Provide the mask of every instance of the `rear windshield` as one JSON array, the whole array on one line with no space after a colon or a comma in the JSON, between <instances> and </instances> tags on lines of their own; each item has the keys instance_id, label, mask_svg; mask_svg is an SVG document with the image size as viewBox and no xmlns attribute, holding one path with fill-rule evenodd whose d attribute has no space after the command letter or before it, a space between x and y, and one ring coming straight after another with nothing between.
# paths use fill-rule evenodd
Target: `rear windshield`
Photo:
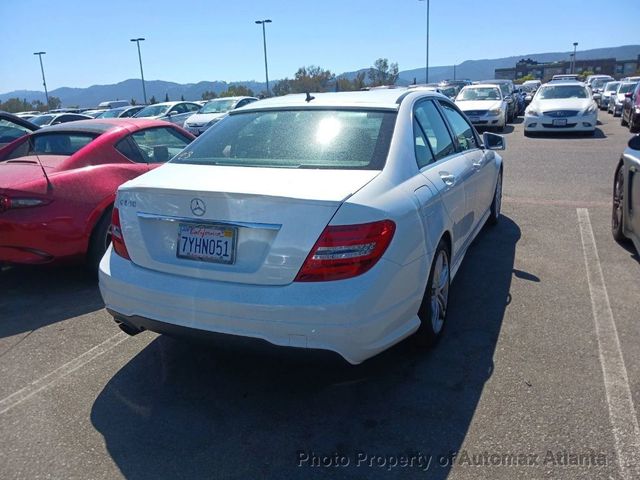
<instances>
[{"instance_id":1,"label":"rear windshield","mask_svg":"<svg viewBox=\"0 0 640 480\"><path fill-rule=\"evenodd\" d=\"M29 149L24 155L31 155L35 154L44 155L72 155L95 139L98 136L94 134L73 132L73 133L58 132L60 133L45 133L32 135L28 143Z\"/></svg>"},{"instance_id":2,"label":"rear windshield","mask_svg":"<svg viewBox=\"0 0 640 480\"><path fill-rule=\"evenodd\" d=\"M619 86L618 93L628 93L633 91L636 85L635 83L630 83L626 84L622 84Z\"/></svg>"},{"instance_id":3,"label":"rear windshield","mask_svg":"<svg viewBox=\"0 0 640 480\"><path fill-rule=\"evenodd\" d=\"M466 88L461 91L456 100L461 101L486 100L501 100L500 90L496 87L474 87L472 88Z\"/></svg>"},{"instance_id":4,"label":"rear windshield","mask_svg":"<svg viewBox=\"0 0 640 480\"><path fill-rule=\"evenodd\" d=\"M172 163L261 167L351 169L380 170L384 167L397 112L386 111L324 110L309 109L249 112L230 115L208 130L174 159Z\"/></svg>"}]
</instances>

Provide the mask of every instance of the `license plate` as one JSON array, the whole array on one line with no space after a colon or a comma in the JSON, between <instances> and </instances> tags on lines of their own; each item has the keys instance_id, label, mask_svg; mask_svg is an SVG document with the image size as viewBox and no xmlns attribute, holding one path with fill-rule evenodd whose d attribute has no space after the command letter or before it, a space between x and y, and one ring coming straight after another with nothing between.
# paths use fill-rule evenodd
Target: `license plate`
<instances>
[{"instance_id":1,"label":"license plate","mask_svg":"<svg viewBox=\"0 0 640 480\"><path fill-rule=\"evenodd\" d=\"M567 119L554 119L553 121L553 125L556 126L566 126L567 124Z\"/></svg>"},{"instance_id":2,"label":"license plate","mask_svg":"<svg viewBox=\"0 0 640 480\"><path fill-rule=\"evenodd\" d=\"M178 240L176 253L178 258L183 258L217 263L232 264L235 262L235 253L237 234L237 228L219 225L179 224Z\"/></svg>"}]
</instances>

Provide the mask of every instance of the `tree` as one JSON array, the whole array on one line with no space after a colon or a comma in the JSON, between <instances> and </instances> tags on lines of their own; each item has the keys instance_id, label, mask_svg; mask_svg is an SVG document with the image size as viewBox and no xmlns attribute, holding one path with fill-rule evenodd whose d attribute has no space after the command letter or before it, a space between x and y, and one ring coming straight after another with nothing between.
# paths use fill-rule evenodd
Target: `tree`
<instances>
[{"instance_id":1,"label":"tree","mask_svg":"<svg viewBox=\"0 0 640 480\"><path fill-rule=\"evenodd\" d=\"M167 92L165 95L165 100L163 101L168 102L170 101L169 98L169 97Z\"/></svg>"},{"instance_id":2,"label":"tree","mask_svg":"<svg viewBox=\"0 0 640 480\"><path fill-rule=\"evenodd\" d=\"M184 95L181 95L181 101L185 101Z\"/></svg>"},{"instance_id":3,"label":"tree","mask_svg":"<svg viewBox=\"0 0 640 480\"><path fill-rule=\"evenodd\" d=\"M130 100L130 104L134 106L136 105L136 101L135 98L133 98Z\"/></svg>"},{"instance_id":4,"label":"tree","mask_svg":"<svg viewBox=\"0 0 640 480\"><path fill-rule=\"evenodd\" d=\"M62 104L61 100L57 97L53 96L50 96L48 106L49 110L56 109L60 108Z\"/></svg>"},{"instance_id":5,"label":"tree","mask_svg":"<svg viewBox=\"0 0 640 480\"><path fill-rule=\"evenodd\" d=\"M583 71L579 76L579 77L581 80L585 80L587 76L596 74L595 73L595 72L589 70Z\"/></svg>"},{"instance_id":6,"label":"tree","mask_svg":"<svg viewBox=\"0 0 640 480\"><path fill-rule=\"evenodd\" d=\"M215 92L211 91L206 91L202 93L201 98L203 100L209 100L217 98L218 96Z\"/></svg>"},{"instance_id":7,"label":"tree","mask_svg":"<svg viewBox=\"0 0 640 480\"><path fill-rule=\"evenodd\" d=\"M530 74L523 76L515 80L514 81L515 84L521 84L529 80L533 80L537 79L531 74Z\"/></svg>"},{"instance_id":8,"label":"tree","mask_svg":"<svg viewBox=\"0 0 640 480\"><path fill-rule=\"evenodd\" d=\"M220 97L244 96L254 96L254 92L250 89L245 86L241 85L230 85L227 90L220 93Z\"/></svg>"},{"instance_id":9,"label":"tree","mask_svg":"<svg viewBox=\"0 0 640 480\"><path fill-rule=\"evenodd\" d=\"M374 62L374 66L368 70L368 75L371 86L394 85L398 78L398 63L393 63L389 64L388 58L379 58Z\"/></svg>"},{"instance_id":10,"label":"tree","mask_svg":"<svg viewBox=\"0 0 640 480\"><path fill-rule=\"evenodd\" d=\"M272 87L272 91L275 96L280 96L285 95L291 93L291 80L287 78L279 81Z\"/></svg>"},{"instance_id":11,"label":"tree","mask_svg":"<svg viewBox=\"0 0 640 480\"><path fill-rule=\"evenodd\" d=\"M150 105L158 103L155 97L156 96L152 96L149 100L149 103Z\"/></svg>"}]
</instances>

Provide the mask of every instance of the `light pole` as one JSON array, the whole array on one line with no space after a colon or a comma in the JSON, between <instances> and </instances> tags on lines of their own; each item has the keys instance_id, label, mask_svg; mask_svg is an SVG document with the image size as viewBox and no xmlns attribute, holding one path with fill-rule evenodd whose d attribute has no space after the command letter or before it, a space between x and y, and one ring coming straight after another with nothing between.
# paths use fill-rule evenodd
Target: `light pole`
<instances>
[{"instance_id":1,"label":"light pole","mask_svg":"<svg viewBox=\"0 0 640 480\"><path fill-rule=\"evenodd\" d=\"M571 74L575 73L576 63L576 47L578 46L578 42L574 42L573 45L574 48L572 65L572 69Z\"/></svg>"},{"instance_id":2,"label":"light pole","mask_svg":"<svg viewBox=\"0 0 640 480\"><path fill-rule=\"evenodd\" d=\"M141 73L142 86L143 92L144 102L145 106L147 104L147 100L145 84L143 69L141 57L140 45L140 41L144 41L146 39L144 38L133 38L135 39L130 39L131 42L136 42L139 58L140 69Z\"/></svg>"},{"instance_id":3,"label":"light pole","mask_svg":"<svg viewBox=\"0 0 640 480\"><path fill-rule=\"evenodd\" d=\"M272 23L272 20L268 19L263 20L256 20L255 23L262 25L263 40L264 52L265 72L266 82L266 86L267 96L271 95L270 94L269 85L268 73L267 54L266 40L266 36L265 23Z\"/></svg>"},{"instance_id":4,"label":"light pole","mask_svg":"<svg viewBox=\"0 0 640 480\"><path fill-rule=\"evenodd\" d=\"M425 4L426 10L426 52L425 73L425 83L429 83L429 16L430 0L418 0L419 1L424 1L426 5Z\"/></svg>"},{"instance_id":5,"label":"light pole","mask_svg":"<svg viewBox=\"0 0 640 480\"><path fill-rule=\"evenodd\" d=\"M46 52L42 51L38 52L34 52L34 56L35 55L39 56L39 59L41 68L43 83L47 105L47 108L49 108L49 100L44 71L42 59L42 55L46 54Z\"/></svg>"}]
</instances>

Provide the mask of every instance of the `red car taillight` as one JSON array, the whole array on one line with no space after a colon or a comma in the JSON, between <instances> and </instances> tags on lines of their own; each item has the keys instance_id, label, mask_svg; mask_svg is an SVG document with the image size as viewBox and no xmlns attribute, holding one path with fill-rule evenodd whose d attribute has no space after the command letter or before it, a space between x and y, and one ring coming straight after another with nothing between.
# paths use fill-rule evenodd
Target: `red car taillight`
<instances>
[{"instance_id":1,"label":"red car taillight","mask_svg":"<svg viewBox=\"0 0 640 480\"><path fill-rule=\"evenodd\" d=\"M111 227L111 239L113 248L117 254L126 259L131 260L127 250L121 228L121 225L119 215L119 211L117 208L113 208L112 212Z\"/></svg>"},{"instance_id":2,"label":"red car taillight","mask_svg":"<svg viewBox=\"0 0 640 480\"><path fill-rule=\"evenodd\" d=\"M309 254L295 280L301 282L327 281L351 278L363 274L374 266L385 252L393 237L395 230L395 223L389 219L371 223L351 225L327 226Z\"/></svg>"}]
</instances>

